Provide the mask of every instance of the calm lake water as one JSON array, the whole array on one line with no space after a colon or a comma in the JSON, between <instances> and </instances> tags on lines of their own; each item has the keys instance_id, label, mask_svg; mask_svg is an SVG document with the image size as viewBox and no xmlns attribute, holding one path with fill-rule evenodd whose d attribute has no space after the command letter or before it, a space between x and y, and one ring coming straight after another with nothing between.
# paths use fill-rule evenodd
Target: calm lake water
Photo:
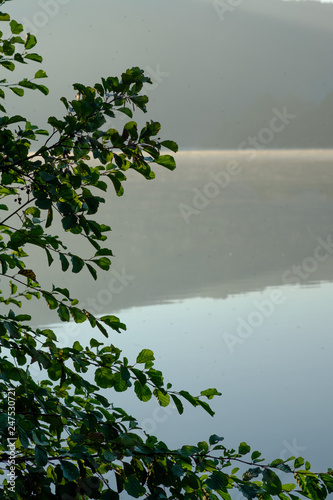
<instances>
[{"instance_id":1,"label":"calm lake water","mask_svg":"<svg viewBox=\"0 0 333 500\"><path fill-rule=\"evenodd\" d=\"M332 357L333 307L333 151L257 152L254 159L249 153L204 151L177 153L178 167L173 173L158 167L155 181L147 181L134 173L130 175L123 198L111 197L103 211L104 221L112 226L110 245L115 255L111 272L102 274L97 284L86 273L75 276L57 274L53 281L59 285L68 286L76 297L95 314L116 313L127 325L128 331L120 335L112 332L110 341L122 349L131 361L142 348L151 348L155 353L157 368L164 371L166 381L172 382L174 389L186 389L195 394L209 387L217 387L224 395L213 400L214 418L186 404L183 416L179 416L174 408L161 409L155 402L141 403L130 394L109 393L112 400L134 414L143 428L175 447L204 440L214 433L225 437L226 446L237 447L242 440L261 451L267 459L297 455L305 456L317 470L333 466L333 439L331 427L333 414L333 370ZM66 344L79 340L83 345L98 334L85 325L62 325L57 329L61 343ZM49 321L49 311L39 309L39 323ZM45 274L39 272L41 285L48 270L45 262Z\"/></svg>"}]
</instances>

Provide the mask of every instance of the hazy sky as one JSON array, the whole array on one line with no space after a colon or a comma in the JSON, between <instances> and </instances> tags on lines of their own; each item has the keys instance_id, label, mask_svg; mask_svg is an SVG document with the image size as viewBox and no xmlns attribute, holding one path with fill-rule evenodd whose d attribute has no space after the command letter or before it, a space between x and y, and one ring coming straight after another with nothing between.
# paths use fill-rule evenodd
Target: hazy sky
<instances>
[{"instance_id":1,"label":"hazy sky","mask_svg":"<svg viewBox=\"0 0 333 500\"><path fill-rule=\"evenodd\" d=\"M117 75L129 67L140 66L151 78L154 84L146 89L150 99L149 115L136 118L142 121L151 118L161 122L165 137L177 140L182 147L234 148L251 134L254 135L271 120L273 108L288 106L295 109L302 118L282 140L282 135L268 147L304 147L312 140L311 147L333 147L332 138L323 138L330 127L329 117L333 115L333 104L328 97L333 90L332 40L333 6L312 1L247 0L234 7L226 1L212 0L116 0L100 0L92 5L90 0L12 0L6 8L31 31L35 33L39 41L38 49L45 59L43 66L49 76L47 83L51 90L50 97L34 96L24 101L14 95L9 110L27 114L31 120L42 124L50 114L63 114L63 106L58 100L62 96L72 97L72 82L94 84L102 77Z\"/></svg>"}]
</instances>

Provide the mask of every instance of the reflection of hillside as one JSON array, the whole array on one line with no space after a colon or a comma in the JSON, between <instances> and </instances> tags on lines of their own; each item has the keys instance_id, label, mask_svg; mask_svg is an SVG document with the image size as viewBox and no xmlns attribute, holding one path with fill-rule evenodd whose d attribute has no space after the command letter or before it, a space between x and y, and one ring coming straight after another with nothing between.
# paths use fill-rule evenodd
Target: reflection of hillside
<instances>
[{"instance_id":1,"label":"reflection of hillside","mask_svg":"<svg viewBox=\"0 0 333 500\"><path fill-rule=\"evenodd\" d=\"M309 153L308 157L304 153L260 153L255 162L248 162L244 153L230 152L192 152L178 154L178 169L172 173L158 169L157 179L151 183L131 173L123 198L112 197L105 208L103 218L113 228L110 244L114 252L113 269L125 270L134 278L121 293L113 295L112 302L101 306L102 312L179 298L195 296L220 297L262 289L267 286L282 285L282 274L293 265L302 263L303 258L312 257L318 236L324 238L333 233L333 153ZM191 217L187 225L183 219L179 207L181 203L193 206L193 187L203 191L207 182L211 182L210 172L219 173L233 157L240 162L241 172L209 202L207 207ZM73 290L73 294L83 300L96 298L101 290L107 289L111 274L100 273L101 278L96 284L86 272L74 276L67 273L57 275L54 281ZM333 280L333 261L331 257L309 276L308 283L320 280ZM40 262L36 263L40 268L39 277L44 278ZM46 265L43 272L48 272Z\"/></svg>"}]
</instances>

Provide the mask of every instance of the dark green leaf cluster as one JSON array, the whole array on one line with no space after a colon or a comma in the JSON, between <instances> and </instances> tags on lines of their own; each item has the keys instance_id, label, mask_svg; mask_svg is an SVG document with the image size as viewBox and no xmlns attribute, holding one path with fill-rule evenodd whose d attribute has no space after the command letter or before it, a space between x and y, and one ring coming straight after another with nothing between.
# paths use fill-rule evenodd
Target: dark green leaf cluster
<instances>
[{"instance_id":1,"label":"dark green leaf cluster","mask_svg":"<svg viewBox=\"0 0 333 500\"><path fill-rule=\"evenodd\" d=\"M121 197L127 169L135 170L149 180L154 178L153 166L175 169L174 157L163 153L163 147L177 153L177 144L171 140L159 140L160 124L151 120L140 131L136 122L132 120L134 110L146 111L148 97L142 93L145 84L151 81L136 66L117 77L104 78L93 86L73 85L77 96L71 100L61 98L66 110L63 118L49 117L47 128L40 128L20 115L8 116L1 104L0 131L0 272L2 288L0 295L0 472L3 476L0 499L119 499L123 491L134 498L161 499L231 499L230 492L236 488L246 498L293 500L300 494L311 499L323 499L333 491L333 477L331 469L324 473L311 472L309 463L300 458L274 461L264 465L260 453L255 451L246 459L251 450L243 441L237 451L224 448L221 436L214 435L194 446L185 445L176 450L140 429L135 419L117 404L118 393L130 390L143 403L154 398L162 408L173 403L180 414L184 411L183 401L202 408L213 417L214 413L207 402L220 394L215 388L208 388L195 397L185 390L174 391L154 364L154 353L149 349L143 349L132 362L112 343L98 340L99 333L106 338L115 332L120 333L127 327L113 314L97 317L82 307L66 288L54 285L45 288L40 285L38 269L29 269L26 262L31 252L37 249L45 254L44 266L51 267L55 262L63 272L79 273L86 268L95 281L100 271L109 271L113 255L107 243L108 226L98 219L99 209L111 187ZM31 315L17 312L30 299L37 300L56 312L62 322L88 323L97 332L86 347L76 341L71 347L60 345L52 328L33 328ZM0 19L9 30L7 38L0 32L0 67L14 72L16 63L41 62L42 58L32 51L38 41L31 33L22 38L23 26L1 12ZM38 70L32 79L24 79L15 84L0 80L0 98L5 99L4 87L18 95L23 97L25 89L38 90L47 95L49 89L32 81L46 77L44 70ZM72 252L63 242L65 232L89 242L92 255L87 258ZM120 132L107 126L119 111L130 119ZM292 474L296 482L282 484L281 473ZM250 467L243 475L231 465L236 462ZM45 136L44 145L32 148L38 136ZM64 235L54 230L57 218ZM38 368L38 381L32 374L33 368Z\"/></svg>"},{"instance_id":2,"label":"dark green leaf cluster","mask_svg":"<svg viewBox=\"0 0 333 500\"><path fill-rule=\"evenodd\" d=\"M42 62L42 57L36 53L31 51L37 43L36 37L32 34L28 33L24 38L20 35L23 31L23 25L14 20L10 20L9 14L0 12L0 21L8 23L9 29L9 33L6 38L0 30L0 66L12 72L15 71L16 63L27 64L29 61ZM38 70L35 74L33 78L29 79L25 78L15 84L7 82L7 79L0 79L0 98L5 100L5 95L4 88L8 88L15 94L22 97L26 89L38 90L47 96L48 88L43 85L37 84L33 80L47 77L46 73L42 70ZM5 113L5 108L0 103L0 110Z\"/></svg>"}]
</instances>

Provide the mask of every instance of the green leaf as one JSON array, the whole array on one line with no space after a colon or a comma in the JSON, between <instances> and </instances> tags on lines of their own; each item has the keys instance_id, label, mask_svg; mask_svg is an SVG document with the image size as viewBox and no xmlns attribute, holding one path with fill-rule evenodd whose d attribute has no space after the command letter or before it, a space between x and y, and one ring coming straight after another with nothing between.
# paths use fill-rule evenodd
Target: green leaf
<instances>
[{"instance_id":1,"label":"green leaf","mask_svg":"<svg viewBox=\"0 0 333 500\"><path fill-rule=\"evenodd\" d=\"M137 396L141 401L146 402L150 400L152 396L152 393L150 389L146 384L144 385L142 385L138 380L134 382L134 390Z\"/></svg>"},{"instance_id":2,"label":"green leaf","mask_svg":"<svg viewBox=\"0 0 333 500\"><path fill-rule=\"evenodd\" d=\"M241 491L244 497L248 499L259 498L260 498L259 494L263 495L262 496L262 500L271 500L271 497L263 496L267 494L266 493L265 490L256 484L254 483L244 483L240 484L237 484L237 488Z\"/></svg>"},{"instance_id":3,"label":"green leaf","mask_svg":"<svg viewBox=\"0 0 333 500\"><path fill-rule=\"evenodd\" d=\"M47 228L51 226L52 225L53 217L53 211L51 206L50 209L48 211L47 219L46 221L45 228Z\"/></svg>"},{"instance_id":4,"label":"green leaf","mask_svg":"<svg viewBox=\"0 0 333 500\"><path fill-rule=\"evenodd\" d=\"M132 118L133 114L130 108L124 107L120 108L118 108L117 111L119 111L123 113L129 117Z\"/></svg>"},{"instance_id":5,"label":"green leaf","mask_svg":"<svg viewBox=\"0 0 333 500\"><path fill-rule=\"evenodd\" d=\"M20 338L18 327L15 322L5 321L3 323L4 328L5 327L9 334L12 338Z\"/></svg>"},{"instance_id":6,"label":"green leaf","mask_svg":"<svg viewBox=\"0 0 333 500\"><path fill-rule=\"evenodd\" d=\"M32 320L31 319L31 316L27 314L18 314L20 315L16 315L15 320L19 322L28 321Z\"/></svg>"},{"instance_id":7,"label":"green leaf","mask_svg":"<svg viewBox=\"0 0 333 500\"><path fill-rule=\"evenodd\" d=\"M262 474L262 469L259 467L255 467L257 468L251 468L246 471L243 475L243 480L248 481L252 480L253 478L257 477ZM232 474L236 474L238 471L232 471Z\"/></svg>"},{"instance_id":8,"label":"green leaf","mask_svg":"<svg viewBox=\"0 0 333 500\"><path fill-rule=\"evenodd\" d=\"M9 61L4 61L0 59L0 65L7 69L11 71L14 71L15 69L15 64L13 62Z\"/></svg>"},{"instance_id":9,"label":"green leaf","mask_svg":"<svg viewBox=\"0 0 333 500\"><path fill-rule=\"evenodd\" d=\"M101 345L102 345L104 344L100 342L93 338L91 339L90 340L90 346L91 348L98 347Z\"/></svg>"},{"instance_id":10,"label":"green leaf","mask_svg":"<svg viewBox=\"0 0 333 500\"><path fill-rule=\"evenodd\" d=\"M282 490L288 492L289 492L295 489L296 487L296 485L292 483L287 483L289 484L283 484L282 486Z\"/></svg>"},{"instance_id":11,"label":"green leaf","mask_svg":"<svg viewBox=\"0 0 333 500\"><path fill-rule=\"evenodd\" d=\"M132 475L126 478L124 486L127 493L131 496L135 498L139 498L140 496L144 495L145 491L145 488L143 488L138 480L135 476Z\"/></svg>"},{"instance_id":12,"label":"green leaf","mask_svg":"<svg viewBox=\"0 0 333 500\"><path fill-rule=\"evenodd\" d=\"M18 23L14 20L13 19L10 23L11 32L14 34L18 34L22 32L23 30L23 25Z\"/></svg>"},{"instance_id":13,"label":"green leaf","mask_svg":"<svg viewBox=\"0 0 333 500\"><path fill-rule=\"evenodd\" d=\"M9 14L0 12L0 21L10 21L10 17Z\"/></svg>"},{"instance_id":14,"label":"green leaf","mask_svg":"<svg viewBox=\"0 0 333 500\"><path fill-rule=\"evenodd\" d=\"M48 457L46 449L42 446L40 445L36 445L35 450L35 458L36 462L39 467L44 467L48 462Z\"/></svg>"},{"instance_id":15,"label":"green leaf","mask_svg":"<svg viewBox=\"0 0 333 500\"><path fill-rule=\"evenodd\" d=\"M29 53L24 56L25 59L34 60L32 61L40 62L40 64L43 60L43 58L39 55L35 53Z\"/></svg>"},{"instance_id":16,"label":"green leaf","mask_svg":"<svg viewBox=\"0 0 333 500\"><path fill-rule=\"evenodd\" d=\"M209 478L206 483L208 487L215 491L218 490L225 489L228 484L228 475L223 473L219 471L214 471Z\"/></svg>"},{"instance_id":17,"label":"green leaf","mask_svg":"<svg viewBox=\"0 0 333 500\"><path fill-rule=\"evenodd\" d=\"M254 451L251 455L251 460L254 461L252 460L257 460L261 455L262 454L258 451Z\"/></svg>"},{"instance_id":18,"label":"green leaf","mask_svg":"<svg viewBox=\"0 0 333 500\"><path fill-rule=\"evenodd\" d=\"M25 43L25 48L26 50L30 50L32 48L37 44L37 40L35 36L29 33L28 32Z\"/></svg>"},{"instance_id":19,"label":"green leaf","mask_svg":"<svg viewBox=\"0 0 333 500\"><path fill-rule=\"evenodd\" d=\"M95 260L94 258L93 262L102 269L107 271L110 269L111 263L110 259L109 259L106 257L100 257L102 258Z\"/></svg>"},{"instance_id":20,"label":"green leaf","mask_svg":"<svg viewBox=\"0 0 333 500\"><path fill-rule=\"evenodd\" d=\"M60 303L57 311L58 313L58 315L61 320L62 321L69 322L70 320L70 316L68 308L64 305L65 304Z\"/></svg>"},{"instance_id":21,"label":"green leaf","mask_svg":"<svg viewBox=\"0 0 333 500\"><path fill-rule=\"evenodd\" d=\"M35 87L35 88L39 90L42 94L47 95L49 94L49 90L48 87L47 87L43 85L36 84ZM40 134L40 131L39 132Z\"/></svg>"},{"instance_id":22,"label":"green leaf","mask_svg":"<svg viewBox=\"0 0 333 500\"><path fill-rule=\"evenodd\" d=\"M281 481L275 472L269 469L265 468L263 471L262 475L263 479L263 486L267 492L271 495L277 495L281 493L282 491L282 485Z\"/></svg>"},{"instance_id":23,"label":"green leaf","mask_svg":"<svg viewBox=\"0 0 333 500\"><path fill-rule=\"evenodd\" d=\"M104 389L113 387L114 383L114 379L113 374L111 370L111 368L105 367L98 367L95 372L94 379L96 383L100 388L104 388Z\"/></svg>"},{"instance_id":24,"label":"green leaf","mask_svg":"<svg viewBox=\"0 0 333 500\"><path fill-rule=\"evenodd\" d=\"M171 150L176 153L178 150L178 146L176 142L168 140L164 140L166 141L162 141L161 144L162 146Z\"/></svg>"},{"instance_id":25,"label":"green leaf","mask_svg":"<svg viewBox=\"0 0 333 500\"><path fill-rule=\"evenodd\" d=\"M97 273L96 271L90 264L86 263L86 265L90 273L94 279L95 280L97 280Z\"/></svg>"},{"instance_id":26,"label":"green leaf","mask_svg":"<svg viewBox=\"0 0 333 500\"><path fill-rule=\"evenodd\" d=\"M63 367L61 363L58 362L58 360L54 360L53 364L47 370L49 378L54 381L59 380L62 374Z\"/></svg>"},{"instance_id":27,"label":"green leaf","mask_svg":"<svg viewBox=\"0 0 333 500\"><path fill-rule=\"evenodd\" d=\"M119 197L123 195L124 193L124 189L122 185L120 180L118 179L116 175L112 174L107 175L112 182L116 193Z\"/></svg>"},{"instance_id":28,"label":"green leaf","mask_svg":"<svg viewBox=\"0 0 333 500\"><path fill-rule=\"evenodd\" d=\"M155 360L153 351L152 351L148 349L143 349L138 355L136 359L136 363L144 363Z\"/></svg>"},{"instance_id":29,"label":"green leaf","mask_svg":"<svg viewBox=\"0 0 333 500\"><path fill-rule=\"evenodd\" d=\"M28 448L29 444L29 438L27 434L22 427L18 426L18 432L20 441L23 448Z\"/></svg>"},{"instance_id":30,"label":"green leaf","mask_svg":"<svg viewBox=\"0 0 333 500\"><path fill-rule=\"evenodd\" d=\"M48 210L50 209L52 205L52 201L49 199L38 199L35 201L35 205L40 208L44 210Z\"/></svg>"},{"instance_id":31,"label":"green leaf","mask_svg":"<svg viewBox=\"0 0 333 500\"><path fill-rule=\"evenodd\" d=\"M171 397L173 401L174 402L176 407L179 414L182 414L184 412L184 408L182 403L178 397L176 395L172 394L171 393Z\"/></svg>"},{"instance_id":32,"label":"green leaf","mask_svg":"<svg viewBox=\"0 0 333 500\"><path fill-rule=\"evenodd\" d=\"M142 385L145 385L147 381L147 377L146 376L142 371L132 367L131 370L132 372L137 378Z\"/></svg>"},{"instance_id":33,"label":"green leaf","mask_svg":"<svg viewBox=\"0 0 333 500\"><path fill-rule=\"evenodd\" d=\"M251 451L251 447L246 443L245 442L241 442L238 449L238 453L241 455L245 455Z\"/></svg>"},{"instance_id":34,"label":"green leaf","mask_svg":"<svg viewBox=\"0 0 333 500\"><path fill-rule=\"evenodd\" d=\"M113 254L111 250L106 248L102 248L98 250L95 254L95 256L108 255L113 256Z\"/></svg>"},{"instance_id":35,"label":"green leaf","mask_svg":"<svg viewBox=\"0 0 333 500\"><path fill-rule=\"evenodd\" d=\"M291 473L292 471L292 470L288 464L285 464L284 462L279 464L275 467L278 469L286 473Z\"/></svg>"},{"instance_id":36,"label":"green leaf","mask_svg":"<svg viewBox=\"0 0 333 500\"><path fill-rule=\"evenodd\" d=\"M219 436L215 434L214 434L209 437L209 443L210 445L214 445L224 440L224 438Z\"/></svg>"},{"instance_id":37,"label":"green leaf","mask_svg":"<svg viewBox=\"0 0 333 500\"><path fill-rule=\"evenodd\" d=\"M56 298L51 294L50 293L42 292L42 294L48 305L51 310L56 309L58 306L58 302Z\"/></svg>"},{"instance_id":38,"label":"green leaf","mask_svg":"<svg viewBox=\"0 0 333 500\"><path fill-rule=\"evenodd\" d=\"M198 406L198 401L189 393L186 391L182 390L178 393L183 397L191 404L195 407Z\"/></svg>"},{"instance_id":39,"label":"green leaf","mask_svg":"<svg viewBox=\"0 0 333 500\"><path fill-rule=\"evenodd\" d=\"M199 399L198 398L197 403L200 406L208 413L212 416L216 415L215 414L215 413L211 408L208 403L205 402Z\"/></svg>"},{"instance_id":40,"label":"green leaf","mask_svg":"<svg viewBox=\"0 0 333 500\"><path fill-rule=\"evenodd\" d=\"M10 90L15 94L21 97L24 95L24 90L22 88L16 87L10 87Z\"/></svg>"},{"instance_id":41,"label":"green leaf","mask_svg":"<svg viewBox=\"0 0 333 500\"><path fill-rule=\"evenodd\" d=\"M205 396L209 399L213 399L214 396L218 396L223 395L214 388L210 388L203 391L201 391L201 396Z\"/></svg>"},{"instance_id":42,"label":"green leaf","mask_svg":"<svg viewBox=\"0 0 333 500\"><path fill-rule=\"evenodd\" d=\"M115 461L117 459L117 455L108 450L106 450L103 455L106 461L111 462Z\"/></svg>"},{"instance_id":43,"label":"green leaf","mask_svg":"<svg viewBox=\"0 0 333 500\"><path fill-rule=\"evenodd\" d=\"M121 374L118 372L113 375L114 383L114 390L117 392L123 392L127 390L130 385L122 379Z\"/></svg>"},{"instance_id":44,"label":"green leaf","mask_svg":"<svg viewBox=\"0 0 333 500\"><path fill-rule=\"evenodd\" d=\"M45 253L46 251L48 262L48 264L50 267L54 259L53 258L50 252L46 247L45 249Z\"/></svg>"},{"instance_id":45,"label":"green leaf","mask_svg":"<svg viewBox=\"0 0 333 500\"><path fill-rule=\"evenodd\" d=\"M62 460L61 463L61 467L64 477L69 480L72 481L76 480L80 475L80 472L78 468L72 463L68 461Z\"/></svg>"},{"instance_id":46,"label":"green leaf","mask_svg":"<svg viewBox=\"0 0 333 500\"><path fill-rule=\"evenodd\" d=\"M73 214L69 214L62 218L61 222L62 222L63 227L66 231L71 229L76 228L77 224L77 219L75 215Z\"/></svg>"},{"instance_id":47,"label":"green leaf","mask_svg":"<svg viewBox=\"0 0 333 500\"><path fill-rule=\"evenodd\" d=\"M178 454L184 457L189 457L194 455L200 451L200 450L198 447L194 446L184 445L178 450Z\"/></svg>"},{"instance_id":48,"label":"green leaf","mask_svg":"<svg viewBox=\"0 0 333 500\"><path fill-rule=\"evenodd\" d=\"M56 118L52 116L48 118L48 123L53 127L61 131L63 130L65 126L65 122L61 121Z\"/></svg>"},{"instance_id":49,"label":"green leaf","mask_svg":"<svg viewBox=\"0 0 333 500\"><path fill-rule=\"evenodd\" d=\"M75 273L79 273L82 269L84 266L84 261L80 258L74 255L71 257L72 267L72 272Z\"/></svg>"},{"instance_id":50,"label":"green leaf","mask_svg":"<svg viewBox=\"0 0 333 500\"><path fill-rule=\"evenodd\" d=\"M127 382L130 378L131 377L130 372L127 367L123 366L121 366L120 371L121 376L123 380Z\"/></svg>"},{"instance_id":51,"label":"green leaf","mask_svg":"<svg viewBox=\"0 0 333 500\"><path fill-rule=\"evenodd\" d=\"M160 406L165 407L169 405L170 403L170 398L169 394L164 392L159 389L154 389L154 391L153 392L158 401L160 405Z\"/></svg>"},{"instance_id":52,"label":"green leaf","mask_svg":"<svg viewBox=\"0 0 333 500\"><path fill-rule=\"evenodd\" d=\"M304 459L301 457L299 457L295 459L294 464L294 468L296 469L301 467L304 463Z\"/></svg>"},{"instance_id":53,"label":"green leaf","mask_svg":"<svg viewBox=\"0 0 333 500\"><path fill-rule=\"evenodd\" d=\"M333 476L332 476L328 474L322 473L323 474L319 474L320 479L323 481L327 489L328 493L333 493Z\"/></svg>"},{"instance_id":54,"label":"green leaf","mask_svg":"<svg viewBox=\"0 0 333 500\"><path fill-rule=\"evenodd\" d=\"M64 272L68 269L69 265L69 263L65 255L61 253L60 252L59 256L61 263L62 271L64 271Z\"/></svg>"},{"instance_id":55,"label":"green leaf","mask_svg":"<svg viewBox=\"0 0 333 500\"><path fill-rule=\"evenodd\" d=\"M107 339L108 337L108 333L104 326L98 321L96 321L96 325L98 328Z\"/></svg>"},{"instance_id":56,"label":"green leaf","mask_svg":"<svg viewBox=\"0 0 333 500\"><path fill-rule=\"evenodd\" d=\"M154 163L156 163L165 167L170 170L174 170L176 168L176 164L174 158L170 155L161 155L156 159L155 158Z\"/></svg>"},{"instance_id":57,"label":"green leaf","mask_svg":"<svg viewBox=\"0 0 333 500\"><path fill-rule=\"evenodd\" d=\"M41 212L38 208L31 206L33 207L30 207L25 210L25 214L27 215L31 215L36 218L40 218L41 214Z\"/></svg>"},{"instance_id":58,"label":"green leaf","mask_svg":"<svg viewBox=\"0 0 333 500\"><path fill-rule=\"evenodd\" d=\"M34 78L38 79L41 78L47 78L47 75L45 71L43 70L39 70L35 73Z\"/></svg>"},{"instance_id":59,"label":"green leaf","mask_svg":"<svg viewBox=\"0 0 333 500\"><path fill-rule=\"evenodd\" d=\"M43 171L42 171L38 173L40 174L40 175L43 180L43 181L47 182L51 181L55 179L55 175L51 173Z\"/></svg>"},{"instance_id":60,"label":"green leaf","mask_svg":"<svg viewBox=\"0 0 333 500\"><path fill-rule=\"evenodd\" d=\"M73 318L76 323L82 323L86 321L87 317L85 313L81 310L78 308L74 307L70 307L69 309L71 314Z\"/></svg>"},{"instance_id":61,"label":"green leaf","mask_svg":"<svg viewBox=\"0 0 333 500\"><path fill-rule=\"evenodd\" d=\"M100 317L100 320L104 322L107 326L111 327L111 328L119 333L121 333L120 329L125 330L126 330L126 325L120 322L119 318L113 315L108 315Z\"/></svg>"}]
</instances>

